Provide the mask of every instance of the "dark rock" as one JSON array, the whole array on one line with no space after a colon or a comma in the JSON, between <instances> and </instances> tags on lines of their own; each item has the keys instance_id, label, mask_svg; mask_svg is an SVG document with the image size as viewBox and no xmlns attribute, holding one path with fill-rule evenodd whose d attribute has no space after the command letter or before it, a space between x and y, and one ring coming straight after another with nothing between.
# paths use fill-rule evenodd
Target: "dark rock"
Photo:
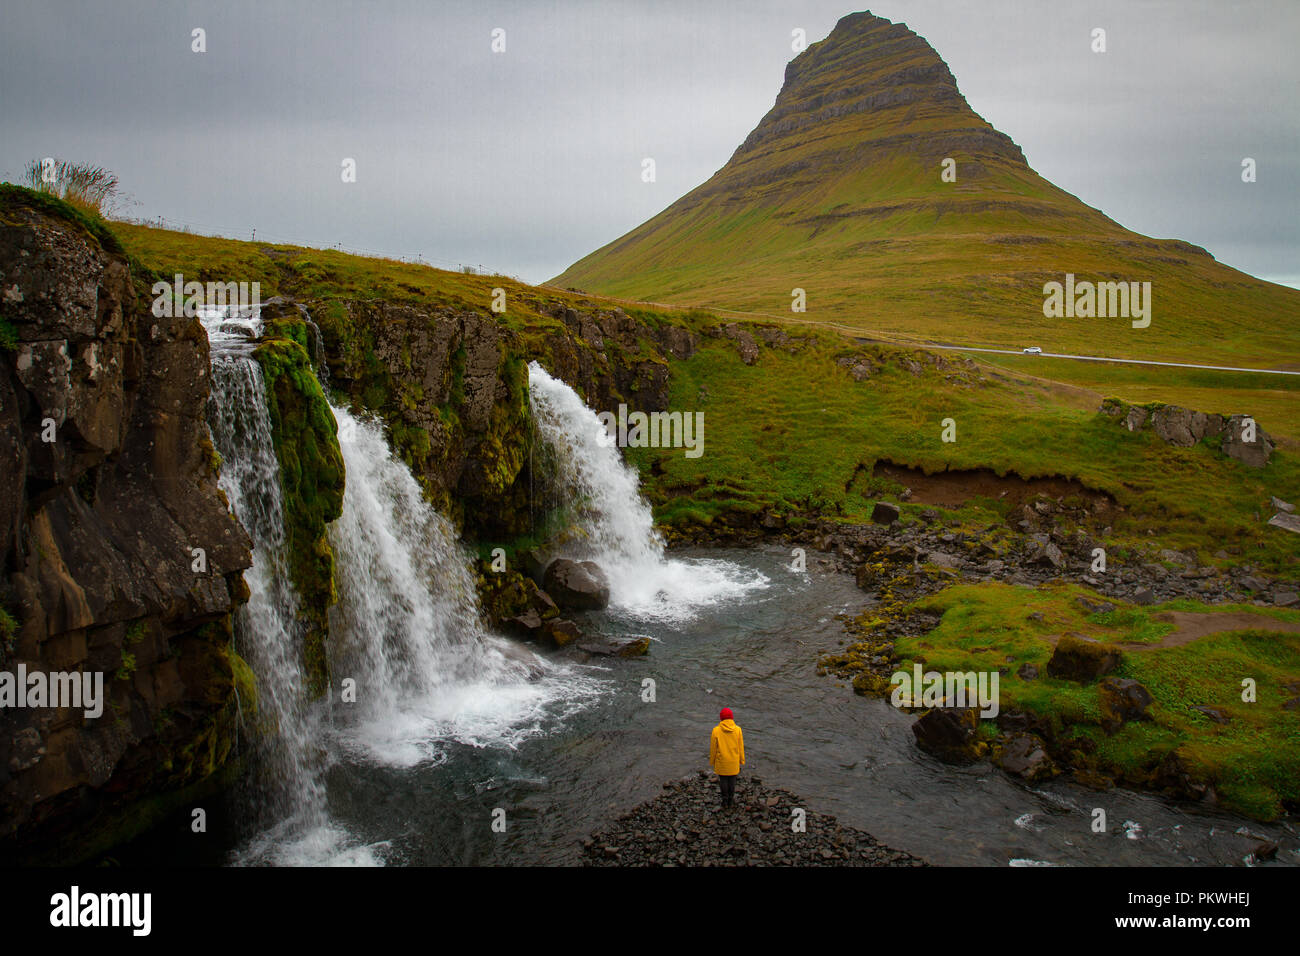
<instances>
[{"instance_id":1,"label":"dark rock","mask_svg":"<svg viewBox=\"0 0 1300 956\"><path fill-rule=\"evenodd\" d=\"M621 639L604 639L597 641L588 641L578 644L579 649L587 653L600 656L607 656L630 657L643 656L647 654L651 643L651 638L647 636L640 636Z\"/></svg>"},{"instance_id":2,"label":"dark rock","mask_svg":"<svg viewBox=\"0 0 1300 956\"><path fill-rule=\"evenodd\" d=\"M1047 778L1055 774L1056 770L1041 739L1031 734L1016 734L1003 747L997 763L1005 771L1032 782Z\"/></svg>"},{"instance_id":3,"label":"dark rock","mask_svg":"<svg viewBox=\"0 0 1300 956\"><path fill-rule=\"evenodd\" d=\"M1257 862L1263 862L1275 860L1278 852L1279 846L1276 842L1262 842L1253 850L1252 855Z\"/></svg>"},{"instance_id":4,"label":"dark rock","mask_svg":"<svg viewBox=\"0 0 1300 956\"><path fill-rule=\"evenodd\" d=\"M1205 705L1196 705L1192 709L1201 713L1208 717L1214 722L1220 724L1225 724L1229 723L1231 719L1229 715L1219 708Z\"/></svg>"},{"instance_id":5,"label":"dark rock","mask_svg":"<svg viewBox=\"0 0 1300 956\"><path fill-rule=\"evenodd\" d=\"M1018 676L1025 680L1036 680L1039 676L1039 669L1034 663L1026 662L1021 664L1017 671Z\"/></svg>"},{"instance_id":6,"label":"dark rock","mask_svg":"<svg viewBox=\"0 0 1300 956\"><path fill-rule=\"evenodd\" d=\"M251 563L249 538L230 515L219 487L206 416L210 377L207 338L195 317L154 317L144 282L135 285L126 256L107 231L88 229L7 186L0 198L0 277L5 325L17 336L12 349L0 346L0 597L20 623L11 647L0 641L5 670L22 663L32 670L105 670L106 714L94 720L72 712L54 720L42 709L5 709L0 715L0 839L3 851L57 853L64 864L83 858L105 820L115 815L127 822L115 832L120 840L145 823L148 812L184 787L206 787L230 757L239 729L228 627L231 613L247 594L241 574ZM56 423L55 442L41 441L46 418ZM204 548L206 569L195 571L193 547ZM112 679L130 654L131 680Z\"/></svg>"},{"instance_id":7,"label":"dark rock","mask_svg":"<svg viewBox=\"0 0 1300 956\"><path fill-rule=\"evenodd\" d=\"M554 619L543 622L540 631L541 636L552 642L557 646L564 646L582 637L581 631L573 621L562 619Z\"/></svg>"},{"instance_id":8,"label":"dark rock","mask_svg":"<svg viewBox=\"0 0 1300 956\"><path fill-rule=\"evenodd\" d=\"M1141 606L1149 606L1155 603L1155 594L1150 588L1144 587L1140 587L1134 591L1131 597L1132 603Z\"/></svg>"},{"instance_id":9,"label":"dark rock","mask_svg":"<svg viewBox=\"0 0 1300 956\"><path fill-rule=\"evenodd\" d=\"M871 517L872 521L877 524L891 525L899 520L900 514L900 510L898 506L887 502L877 502L874 506Z\"/></svg>"},{"instance_id":10,"label":"dark rock","mask_svg":"<svg viewBox=\"0 0 1300 956\"><path fill-rule=\"evenodd\" d=\"M558 557L547 566L544 577L545 590L561 608L568 610L597 610L607 606L609 598L609 584L604 572L592 561L579 562Z\"/></svg>"},{"instance_id":11,"label":"dark rock","mask_svg":"<svg viewBox=\"0 0 1300 956\"><path fill-rule=\"evenodd\" d=\"M951 763L969 763L978 757L974 748L978 723L978 711L972 707L942 707L929 710L913 723L912 729L919 747L939 759Z\"/></svg>"},{"instance_id":12,"label":"dark rock","mask_svg":"<svg viewBox=\"0 0 1300 956\"><path fill-rule=\"evenodd\" d=\"M799 797L786 791L766 789L759 778L742 774L737 783L735 807L720 809L716 777L703 772L664 786L653 799L628 811L579 844L583 864L590 866L882 866L926 866L924 861L882 845L867 833L838 823L834 818L811 809ZM795 808L803 810L804 829L796 831L791 825Z\"/></svg>"},{"instance_id":13,"label":"dark rock","mask_svg":"<svg viewBox=\"0 0 1300 956\"><path fill-rule=\"evenodd\" d=\"M1088 683L1114 670L1120 664L1121 654L1119 649L1110 645L1093 642L1067 634L1060 637L1046 668L1048 676L1084 683Z\"/></svg>"},{"instance_id":14,"label":"dark rock","mask_svg":"<svg viewBox=\"0 0 1300 956\"><path fill-rule=\"evenodd\" d=\"M1100 684L1099 691L1101 706L1101 725L1107 733L1114 733L1124 722L1149 719L1146 711L1154 701L1147 689L1136 680L1125 678L1106 677Z\"/></svg>"},{"instance_id":15,"label":"dark rock","mask_svg":"<svg viewBox=\"0 0 1300 956\"><path fill-rule=\"evenodd\" d=\"M506 620L503 625L507 631L521 637L534 637L539 635L543 622L541 617L536 610L530 608L521 614Z\"/></svg>"}]
</instances>

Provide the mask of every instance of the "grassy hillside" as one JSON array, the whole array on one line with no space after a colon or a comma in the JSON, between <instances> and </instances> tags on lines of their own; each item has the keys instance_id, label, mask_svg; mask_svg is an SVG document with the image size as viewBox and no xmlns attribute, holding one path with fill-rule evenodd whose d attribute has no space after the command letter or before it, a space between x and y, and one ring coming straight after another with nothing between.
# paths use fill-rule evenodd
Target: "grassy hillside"
<instances>
[{"instance_id":1,"label":"grassy hillside","mask_svg":"<svg viewBox=\"0 0 1300 956\"><path fill-rule=\"evenodd\" d=\"M866 521L875 498L896 488L869 478L875 462L887 461L931 471L981 467L1026 478L1059 475L1111 496L1127 510L1113 524L1113 547L1150 540L1153 531L1168 547L1198 549L1204 561L1226 543L1235 557L1288 576L1299 576L1294 535L1264 525L1270 495L1300 502L1300 465L1293 450L1280 448L1266 469L1250 469L1205 446L1173 449L1146 432L1132 435L1097 413L1096 394L1112 392L1103 381L1088 380L1097 393L1034 379L1018 371L1068 367L1081 377L1093 370L1059 360L1007 358L1008 371L965 362L959 355L860 345L830 331L786 328L786 344L762 348L754 365L744 364L733 341L703 334L719 322L707 314L628 308L644 320L688 325L700 336L701 347L693 359L671 363L671 408L705 412L705 454L694 460L670 449L627 449L662 522L681 525L709 523L723 514L771 509ZM488 313L492 287L506 288L510 308L499 320L528 337L557 324L537 306L559 300L589 307L600 300L515 283L502 277L477 276L326 250L258 244L113 223L111 227L137 261L163 275L263 282L263 297L284 292L307 298L385 298L430 307L441 305ZM1175 401L1182 395L1207 410L1256 413L1266 429L1291 427L1294 417L1285 413L1299 383L1270 378L1273 390L1254 389L1255 377L1183 370L1175 388L1153 383L1171 371L1105 366L1107 375L1119 368L1117 390ZM1005 504L975 501L966 511L970 522L1002 520ZM847 366L862 359L878 370L856 382ZM956 423L957 441L941 442L941 421L949 417Z\"/></svg>"},{"instance_id":2,"label":"grassy hillside","mask_svg":"<svg viewBox=\"0 0 1300 956\"><path fill-rule=\"evenodd\" d=\"M654 218L574 264L552 284L631 298L790 315L793 288L806 290L807 317L938 342L1011 348L1035 344L1051 351L1260 367L1300 367L1300 291L1258 280L1216 262L1206 251L1183 241L1151 239L1129 231L1034 173L1015 144L970 110L946 66L929 45L903 26L865 14L853 14L791 62L775 106L721 171ZM1135 330L1128 318L1045 318L1043 285L1068 273L1092 281L1152 282L1151 326ZM940 179L944 159L955 159L955 182Z\"/></svg>"},{"instance_id":3,"label":"grassy hillside","mask_svg":"<svg viewBox=\"0 0 1300 956\"><path fill-rule=\"evenodd\" d=\"M629 455L652 480L647 490L665 522L706 522L731 510L815 511L849 520L866 520L876 499L896 488L871 476L875 463L885 461L933 472L984 467L1023 478L1059 476L1112 496L1126 511L1115 519L1108 546L1132 545L1158 535L1163 544L1200 551L1204 561L1226 544L1238 557L1298 577L1296 536L1265 525L1270 494L1292 501L1300 492L1300 466L1295 455L1280 449L1266 468L1256 470L1237 463L1205 444L1185 449L1166 445L1149 432L1129 433L1096 410L1065 399L1053 383L999 379L943 354L934 367L923 352L850 345L815 331L789 348L764 349L756 364L745 365L730 341L709 340L691 360L674 366L672 406L705 411L705 454L693 460L672 449L629 449ZM1009 507L1005 502L975 500L968 510L971 523L1002 521ZM863 360L879 366L867 380L857 382L840 359ZM956 442L942 441L942 422L950 417L956 425Z\"/></svg>"}]
</instances>

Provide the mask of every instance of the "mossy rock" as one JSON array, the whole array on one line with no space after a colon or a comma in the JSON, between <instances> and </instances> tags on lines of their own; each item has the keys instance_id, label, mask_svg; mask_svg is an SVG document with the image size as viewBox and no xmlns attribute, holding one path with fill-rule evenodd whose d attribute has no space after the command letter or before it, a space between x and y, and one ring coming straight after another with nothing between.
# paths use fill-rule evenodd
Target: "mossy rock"
<instances>
[{"instance_id":1,"label":"mossy rock","mask_svg":"<svg viewBox=\"0 0 1300 956\"><path fill-rule=\"evenodd\" d=\"M289 572L300 599L300 617L304 626L304 660L310 695L318 698L329 686L327 647L329 609L337 600L334 572L334 556L327 537L327 525L341 515L345 481L345 467L337 436L337 423L304 346L292 336L264 339L254 354L263 370L275 447L279 461L285 512L286 547ZM276 328L282 333L303 323L279 323Z\"/></svg>"},{"instance_id":2,"label":"mossy rock","mask_svg":"<svg viewBox=\"0 0 1300 956\"><path fill-rule=\"evenodd\" d=\"M1112 645L1090 641L1067 633L1059 638L1055 649L1046 666L1047 674L1051 677L1083 683L1088 683L1115 670L1123 659L1120 649Z\"/></svg>"}]
</instances>

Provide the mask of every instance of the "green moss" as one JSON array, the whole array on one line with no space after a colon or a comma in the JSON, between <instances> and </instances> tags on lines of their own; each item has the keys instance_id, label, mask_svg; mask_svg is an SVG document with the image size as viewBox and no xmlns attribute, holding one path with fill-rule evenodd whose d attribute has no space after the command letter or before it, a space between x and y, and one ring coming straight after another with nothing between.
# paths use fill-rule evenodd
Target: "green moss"
<instances>
[{"instance_id":1,"label":"green moss","mask_svg":"<svg viewBox=\"0 0 1300 956\"><path fill-rule=\"evenodd\" d=\"M0 662L6 660L13 650L19 625L17 619L0 603Z\"/></svg>"},{"instance_id":2,"label":"green moss","mask_svg":"<svg viewBox=\"0 0 1300 956\"><path fill-rule=\"evenodd\" d=\"M263 370L275 446L279 460L285 511L289 571L300 598L300 615L305 626L304 660L312 696L320 696L329 685L326 646L328 634L328 609L337 599L334 575L334 557L327 538L327 525L341 514L345 480L345 470L334 417L302 343L291 333L303 323L280 323L275 331L289 334L263 340L254 354Z\"/></svg>"},{"instance_id":3,"label":"green moss","mask_svg":"<svg viewBox=\"0 0 1300 956\"><path fill-rule=\"evenodd\" d=\"M16 350L18 341L17 331L14 325L8 320L0 315L0 350L9 351L11 352Z\"/></svg>"}]
</instances>

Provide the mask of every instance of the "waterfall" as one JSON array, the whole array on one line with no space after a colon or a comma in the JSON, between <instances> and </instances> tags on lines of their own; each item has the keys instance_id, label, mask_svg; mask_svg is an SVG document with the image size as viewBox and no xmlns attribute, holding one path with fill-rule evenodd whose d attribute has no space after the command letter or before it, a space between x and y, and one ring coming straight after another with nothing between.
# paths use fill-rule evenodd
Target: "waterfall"
<instances>
[{"instance_id":1,"label":"waterfall","mask_svg":"<svg viewBox=\"0 0 1300 956\"><path fill-rule=\"evenodd\" d=\"M330 616L336 681L348 676L357 681L357 703L345 709L339 731L340 745L354 756L396 767L446 759L446 744L515 746L528 736L542 732L549 719L565 716L601 692L604 686L566 666L546 661L521 646L488 635L481 626L473 575L451 524L426 501L409 469L392 454L380 425L336 406L334 410L348 479L341 518L330 527L340 599Z\"/></svg>"},{"instance_id":2,"label":"waterfall","mask_svg":"<svg viewBox=\"0 0 1300 956\"><path fill-rule=\"evenodd\" d=\"M274 840L257 839L240 857L240 862L285 862L289 857L269 853L293 833L301 845L337 847L346 837L328 822L324 783L327 755L319 746L321 710L307 699L302 661L302 633L298 620L299 598L287 570L283 500L261 367L252 355L261 324L256 313L234 316L211 310L201 314L210 342L212 383L208 414L214 444L223 459L219 481L233 512L253 540L252 565L244 574L251 595L235 616L236 647L256 676L258 700L254 736L258 748L253 793L245 795L255 817L247 822L276 835Z\"/></svg>"},{"instance_id":3,"label":"waterfall","mask_svg":"<svg viewBox=\"0 0 1300 956\"><path fill-rule=\"evenodd\" d=\"M574 510L576 530L554 549L558 555L597 561L610 580L611 606L636 617L679 621L693 617L700 607L741 598L769 586L766 576L727 561L707 559L666 559L664 541L655 529L650 506L640 494L638 472L624 461L595 411L587 407L575 391L534 362L529 365L530 405L538 430L552 453L549 457L564 498Z\"/></svg>"},{"instance_id":4,"label":"waterfall","mask_svg":"<svg viewBox=\"0 0 1300 956\"><path fill-rule=\"evenodd\" d=\"M393 456L380 425L333 406L347 477L341 517L329 527L340 602L330 611L330 656L334 682L329 701L307 700L297 595L288 572L282 491L261 369L253 354L262 325L257 313L236 315L210 310L201 316L210 342L212 377L209 422L222 463L219 484L253 543L253 566L244 573L251 597L235 616L236 643L257 678L257 772L246 799L257 834L234 854L234 863L302 864L382 864L388 842L364 844L329 815L327 779L331 769L361 760L399 767L448 760L447 745L514 747L608 692L608 685L569 665L542 660L527 649L483 632L469 560L449 522L425 501L410 470ZM337 687L348 677L356 683L356 703L335 701Z\"/></svg>"}]
</instances>

